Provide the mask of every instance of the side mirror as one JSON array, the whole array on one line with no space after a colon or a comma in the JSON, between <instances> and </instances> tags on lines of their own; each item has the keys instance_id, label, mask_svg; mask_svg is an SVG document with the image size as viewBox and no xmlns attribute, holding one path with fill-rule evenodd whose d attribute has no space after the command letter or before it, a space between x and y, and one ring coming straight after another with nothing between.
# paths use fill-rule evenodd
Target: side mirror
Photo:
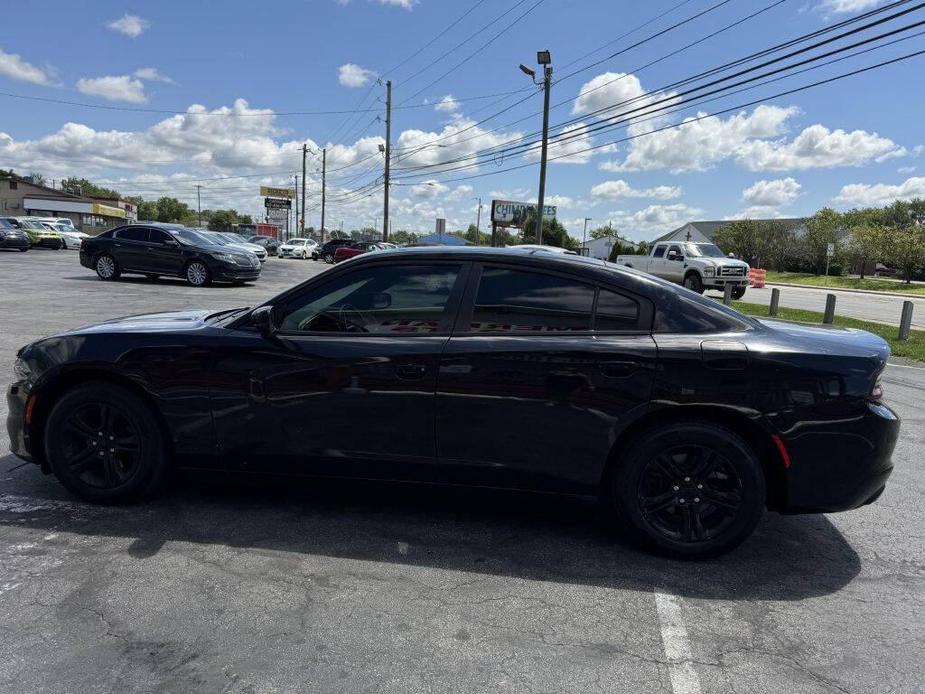
<instances>
[{"instance_id":1,"label":"side mirror","mask_svg":"<svg viewBox=\"0 0 925 694\"><path fill-rule=\"evenodd\" d=\"M178 248L180 247L180 243L174 239L169 239L167 240L166 240L164 245L168 246L169 247Z\"/></svg>"},{"instance_id":2,"label":"side mirror","mask_svg":"<svg viewBox=\"0 0 925 694\"><path fill-rule=\"evenodd\" d=\"M676 252L673 251L668 253L667 258L668 260L673 261L679 261L683 260L683 256L682 256Z\"/></svg>"},{"instance_id":3,"label":"side mirror","mask_svg":"<svg viewBox=\"0 0 925 694\"><path fill-rule=\"evenodd\" d=\"M273 306L265 305L254 309L251 313L251 319L261 334L266 337L271 337L275 334L277 327L274 322L273 315Z\"/></svg>"},{"instance_id":4,"label":"side mirror","mask_svg":"<svg viewBox=\"0 0 925 694\"><path fill-rule=\"evenodd\" d=\"M374 310L381 310L389 308L392 303L392 298L390 294L385 292L380 292L373 295L371 303Z\"/></svg>"},{"instance_id":5,"label":"side mirror","mask_svg":"<svg viewBox=\"0 0 925 694\"><path fill-rule=\"evenodd\" d=\"M736 257L734 252L731 252L727 254L729 258L733 258L734 259Z\"/></svg>"}]
</instances>

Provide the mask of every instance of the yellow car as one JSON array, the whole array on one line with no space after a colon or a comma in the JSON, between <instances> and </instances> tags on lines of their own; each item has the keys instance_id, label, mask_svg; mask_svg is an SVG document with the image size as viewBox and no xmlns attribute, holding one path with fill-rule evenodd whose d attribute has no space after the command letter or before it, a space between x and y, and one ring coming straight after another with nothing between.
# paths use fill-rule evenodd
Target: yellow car
<instances>
[{"instance_id":1,"label":"yellow car","mask_svg":"<svg viewBox=\"0 0 925 694\"><path fill-rule=\"evenodd\" d=\"M17 218L16 221L22 230L26 232L30 237L33 246L43 246L52 248L58 250L64 247L64 240L60 234L45 224L37 220L26 218Z\"/></svg>"}]
</instances>

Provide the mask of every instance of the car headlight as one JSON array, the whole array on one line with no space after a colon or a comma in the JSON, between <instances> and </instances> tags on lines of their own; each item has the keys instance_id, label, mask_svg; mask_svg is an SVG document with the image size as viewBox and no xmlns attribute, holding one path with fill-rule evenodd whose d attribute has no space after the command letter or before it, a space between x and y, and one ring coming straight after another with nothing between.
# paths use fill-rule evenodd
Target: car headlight
<instances>
[{"instance_id":1,"label":"car headlight","mask_svg":"<svg viewBox=\"0 0 925 694\"><path fill-rule=\"evenodd\" d=\"M238 262L237 257L231 254L221 252L217 252L211 254L214 259L233 264L237 264Z\"/></svg>"},{"instance_id":2,"label":"car headlight","mask_svg":"<svg viewBox=\"0 0 925 694\"><path fill-rule=\"evenodd\" d=\"M17 381L29 381L32 375L32 371L27 362L21 358L17 358L14 362L13 368L14 380Z\"/></svg>"},{"instance_id":3,"label":"car headlight","mask_svg":"<svg viewBox=\"0 0 925 694\"><path fill-rule=\"evenodd\" d=\"M709 266L704 268L704 275L708 277L713 277L715 274L715 268L711 266Z\"/></svg>"}]
</instances>

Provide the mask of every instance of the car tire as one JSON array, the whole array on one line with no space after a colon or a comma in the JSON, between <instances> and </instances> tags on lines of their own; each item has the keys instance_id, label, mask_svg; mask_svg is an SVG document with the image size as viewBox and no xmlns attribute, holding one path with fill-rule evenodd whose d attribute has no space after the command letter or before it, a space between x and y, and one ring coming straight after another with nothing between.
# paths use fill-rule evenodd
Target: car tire
<instances>
[{"instance_id":1,"label":"car tire","mask_svg":"<svg viewBox=\"0 0 925 694\"><path fill-rule=\"evenodd\" d=\"M329 253L324 253L323 258L324 262L328 264L333 264L334 262L334 258L333 254Z\"/></svg>"},{"instance_id":2,"label":"car tire","mask_svg":"<svg viewBox=\"0 0 925 694\"><path fill-rule=\"evenodd\" d=\"M210 286L212 280L211 273L205 263L199 260L193 260L185 267L184 276L186 280L190 285L200 287Z\"/></svg>"},{"instance_id":3,"label":"car tire","mask_svg":"<svg viewBox=\"0 0 925 694\"><path fill-rule=\"evenodd\" d=\"M684 278L683 286L688 289L702 295L704 290L702 282L699 276L694 272L689 272Z\"/></svg>"},{"instance_id":4,"label":"car tire","mask_svg":"<svg viewBox=\"0 0 925 694\"><path fill-rule=\"evenodd\" d=\"M121 272L117 262L111 255L104 253L97 257L94 263L94 267L99 278L105 281L114 281L119 279Z\"/></svg>"},{"instance_id":5,"label":"car tire","mask_svg":"<svg viewBox=\"0 0 925 694\"><path fill-rule=\"evenodd\" d=\"M680 558L699 559L717 556L734 548L752 533L763 513L766 503L766 483L760 462L747 442L730 429L707 422L676 423L648 431L621 457L612 476L612 498L618 518L634 539L661 553Z\"/></svg>"},{"instance_id":6,"label":"car tire","mask_svg":"<svg viewBox=\"0 0 925 694\"><path fill-rule=\"evenodd\" d=\"M46 457L51 470L65 488L78 497L87 501L104 504L122 504L140 500L154 495L162 488L168 465L165 438L154 412L145 402L123 387L107 383L91 383L67 392L55 405L47 420L44 437Z\"/></svg>"},{"instance_id":7,"label":"car tire","mask_svg":"<svg viewBox=\"0 0 925 694\"><path fill-rule=\"evenodd\" d=\"M735 287L732 292L732 298L736 300L741 299L745 295L747 287Z\"/></svg>"}]
</instances>

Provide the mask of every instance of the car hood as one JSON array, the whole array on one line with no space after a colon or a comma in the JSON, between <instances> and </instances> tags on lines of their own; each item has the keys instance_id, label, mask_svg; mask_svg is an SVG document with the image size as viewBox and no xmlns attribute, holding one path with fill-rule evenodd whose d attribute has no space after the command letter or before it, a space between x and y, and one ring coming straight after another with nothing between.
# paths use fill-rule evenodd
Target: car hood
<instances>
[{"instance_id":1,"label":"car hood","mask_svg":"<svg viewBox=\"0 0 925 694\"><path fill-rule=\"evenodd\" d=\"M99 323L86 326L71 331L67 334L79 334L125 332L155 332L199 329L204 324L205 318L216 311L201 309L135 315L112 319Z\"/></svg>"},{"instance_id":2,"label":"car hood","mask_svg":"<svg viewBox=\"0 0 925 694\"><path fill-rule=\"evenodd\" d=\"M738 267L749 268L748 264L743 261L727 258L696 257L689 259L709 266L718 267Z\"/></svg>"},{"instance_id":3,"label":"car hood","mask_svg":"<svg viewBox=\"0 0 925 694\"><path fill-rule=\"evenodd\" d=\"M760 323L770 330L772 335L780 337L789 344L796 342L806 350L818 354L830 354L873 358L885 362L890 354L889 344L883 339L872 333L860 329L837 326L810 325L770 319L760 319Z\"/></svg>"}]
</instances>

